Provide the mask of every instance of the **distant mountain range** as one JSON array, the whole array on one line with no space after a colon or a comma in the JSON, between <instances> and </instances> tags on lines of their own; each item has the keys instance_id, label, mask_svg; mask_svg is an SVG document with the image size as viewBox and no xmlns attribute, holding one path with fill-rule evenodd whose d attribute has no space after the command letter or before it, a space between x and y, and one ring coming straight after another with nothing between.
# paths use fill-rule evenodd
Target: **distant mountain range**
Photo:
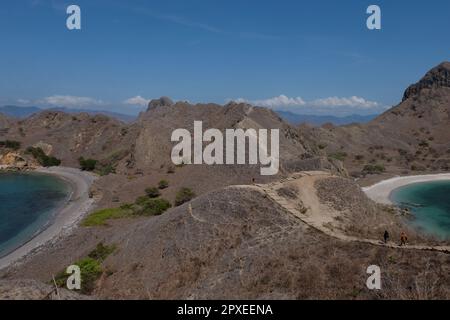
<instances>
[{"instance_id":1,"label":"distant mountain range","mask_svg":"<svg viewBox=\"0 0 450 320\"><path fill-rule=\"evenodd\" d=\"M101 110L95 110L77 109L58 107L47 109L43 109L38 107L32 106L27 107L19 106L8 105L0 107L0 113L10 117L19 118L25 118L33 114L38 113L44 110L59 111L69 113L87 113L91 115L103 114L124 122L131 122L135 120L137 116L128 115L119 113Z\"/></svg>"},{"instance_id":2,"label":"distant mountain range","mask_svg":"<svg viewBox=\"0 0 450 320\"><path fill-rule=\"evenodd\" d=\"M326 123L331 123L337 126L350 124L353 123L366 123L374 119L378 115L352 115L344 117L340 117L329 115L303 115L285 111L277 111L278 114L286 121L294 125L305 123L320 126ZM8 105L0 107L0 113L15 118L25 118L31 115L45 110L58 111L69 113L82 113L84 112L92 115L99 114L103 114L127 123L134 121L138 116L129 115L113 112L101 110L94 110L78 109L58 107L49 109L45 109L33 106L24 107L20 106Z\"/></svg>"},{"instance_id":3,"label":"distant mountain range","mask_svg":"<svg viewBox=\"0 0 450 320\"><path fill-rule=\"evenodd\" d=\"M308 123L314 125L320 126L326 123L331 123L337 126L346 125L354 123L366 123L371 121L377 117L377 115L351 115L343 117L340 117L328 115L308 115L296 114L291 112L285 111L277 111L278 114L286 121L292 124L296 125L304 123Z\"/></svg>"}]
</instances>

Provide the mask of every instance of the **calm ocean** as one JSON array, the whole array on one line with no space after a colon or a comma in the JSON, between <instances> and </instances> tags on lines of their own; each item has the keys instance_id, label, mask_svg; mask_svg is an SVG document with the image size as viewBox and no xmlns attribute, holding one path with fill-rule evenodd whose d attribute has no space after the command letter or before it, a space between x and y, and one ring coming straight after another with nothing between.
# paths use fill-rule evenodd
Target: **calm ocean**
<instances>
[{"instance_id":1,"label":"calm ocean","mask_svg":"<svg viewBox=\"0 0 450 320\"><path fill-rule=\"evenodd\" d=\"M415 218L412 222L414 226L429 234L436 236L443 239L450 238L450 181L435 181L437 182L415 183L395 190L391 195L392 201L398 205L409 208L412 212Z\"/></svg>"},{"instance_id":2,"label":"calm ocean","mask_svg":"<svg viewBox=\"0 0 450 320\"><path fill-rule=\"evenodd\" d=\"M64 181L56 177L50 175L31 173L0 173L0 257L5 255L14 249L31 239L35 235L44 229L51 221L56 210L67 201L70 191L69 185Z\"/></svg>"}]
</instances>

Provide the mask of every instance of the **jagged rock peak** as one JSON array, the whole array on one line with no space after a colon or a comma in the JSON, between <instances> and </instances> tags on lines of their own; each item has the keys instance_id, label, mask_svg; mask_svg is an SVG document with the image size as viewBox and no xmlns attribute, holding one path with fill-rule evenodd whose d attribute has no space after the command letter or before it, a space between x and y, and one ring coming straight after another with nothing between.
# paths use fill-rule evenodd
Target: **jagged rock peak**
<instances>
[{"instance_id":1,"label":"jagged rock peak","mask_svg":"<svg viewBox=\"0 0 450 320\"><path fill-rule=\"evenodd\" d=\"M164 96L158 99L154 99L149 102L147 111L154 108L166 106L171 106L175 103L168 97Z\"/></svg>"},{"instance_id":2,"label":"jagged rock peak","mask_svg":"<svg viewBox=\"0 0 450 320\"><path fill-rule=\"evenodd\" d=\"M404 94L403 101L404 101L411 97L419 95L423 89L429 89L443 87L450 87L450 62L447 61L442 63L436 67L432 69L417 83L412 85L406 90Z\"/></svg>"}]
</instances>

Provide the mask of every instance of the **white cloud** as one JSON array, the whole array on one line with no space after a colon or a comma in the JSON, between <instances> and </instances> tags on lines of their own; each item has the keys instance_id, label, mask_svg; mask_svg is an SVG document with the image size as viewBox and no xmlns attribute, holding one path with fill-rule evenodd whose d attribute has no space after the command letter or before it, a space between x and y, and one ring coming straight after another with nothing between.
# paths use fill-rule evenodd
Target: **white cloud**
<instances>
[{"instance_id":1,"label":"white cloud","mask_svg":"<svg viewBox=\"0 0 450 320\"><path fill-rule=\"evenodd\" d=\"M55 95L44 98L38 102L41 103L53 106L64 107L83 107L98 106L105 105L103 101L88 97L83 97L64 95Z\"/></svg>"},{"instance_id":2,"label":"white cloud","mask_svg":"<svg viewBox=\"0 0 450 320\"><path fill-rule=\"evenodd\" d=\"M280 96L267 99L263 100L257 100L251 101L241 98L234 100L235 102L242 103L250 103L258 106L272 108L287 106L301 106L305 105L305 101L302 98L298 97L294 98L290 98L284 95L280 95Z\"/></svg>"},{"instance_id":3,"label":"white cloud","mask_svg":"<svg viewBox=\"0 0 450 320\"><path fill-rule=\"evenodd\" d=\"M356 96L346 97L331 97L323 98L307 101L299 97L288 97L284 94L279 96L262 100L249 100L241 98L234 100L235 102L242 103L249 103L258 106L276 109L292 109L297 110L314 109L322 111L326 110L347 109L359 110L382 109L383 107L380 103L367 100L361 97Z\"/></svg>"},{"instance_id":4,"label":"white cloud","mask_svg":"<svg viewBox=\"0 0 450 320\"><path fill-rule=\"evenodd\" d=\"M151 99L146 99L140 96L137 96L130 98L124 101L123 103L128 105L147 106L150 100Z\"/></svg>"},{"instance_id":5,"label":"white cloud","mask_svg":"<svg viewBox=\"0 0 450 320\"><path fill-rule=\"evenodd\" d=\"M373 101L369 101L363 98L355 96L346 98L344 97L331 97L320 99L315 100L308 103L313 106L326 107L340 107L344 106L357 108L368 109L373 108L380 107L379 103Z\"/></svg>"}]
</instances>

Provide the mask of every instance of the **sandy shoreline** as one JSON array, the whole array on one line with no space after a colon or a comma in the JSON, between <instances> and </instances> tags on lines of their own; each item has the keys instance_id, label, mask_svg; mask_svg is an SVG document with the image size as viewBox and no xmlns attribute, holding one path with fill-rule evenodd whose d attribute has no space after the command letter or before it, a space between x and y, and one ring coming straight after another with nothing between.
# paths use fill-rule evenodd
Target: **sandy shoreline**
<instances>
[{"instance_id":1,"label":"sandy shoreline","mask_svg":"<svg viewBox=\"0 0 450 320\"><path fill-rule=\"evenodd\" d=\"M435 174L427 175L411 176L395 177L390 179L384 180L371 186L362 188L368 197L376 202L384 204L392 204L390 197L391 193L396 189L407 185L416 183L425 182L439 181L450 180L450 173L445 173L441 174Z\"/></svg>"},{"instance_id":2,"label":"sandy shoreline","mask_svg":"<svg viewBox=\"0 0 450 320\"><path fill-rule=\"evenodd\" d=\"M32 239L6 256L0 259L0 270L7 267L28 255L42 249L46 244L57 241L60 237L69 234L77 224L92 207L95 200L89 197L89 191L90 187L95 180L95 176L91 174L74 168L58 167L40 168L33 171L39 173L52 174L68 182L71 187L71 193L70 198L65 205L55 216L52 224Z\"/></svg>"}]
</instances>

